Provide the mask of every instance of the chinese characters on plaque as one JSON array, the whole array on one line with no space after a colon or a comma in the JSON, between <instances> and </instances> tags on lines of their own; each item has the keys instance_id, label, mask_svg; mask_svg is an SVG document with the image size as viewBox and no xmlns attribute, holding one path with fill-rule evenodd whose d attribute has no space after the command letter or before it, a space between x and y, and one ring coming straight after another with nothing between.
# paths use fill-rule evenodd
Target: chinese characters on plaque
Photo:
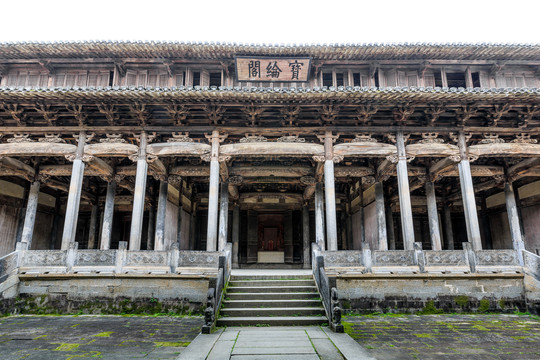
<instances>
[{"instance_id":1,"label":"chinese characters on plaque","mask_svg":"<svg viewBox=\"0 0 540 360\"><path fill-rule=\"evenodd\" d=\"M308 81L311 58L264 58L236 57L236 72L238 81L269 81L292 82L304 82Z\"/></svg>"}]
</instances>

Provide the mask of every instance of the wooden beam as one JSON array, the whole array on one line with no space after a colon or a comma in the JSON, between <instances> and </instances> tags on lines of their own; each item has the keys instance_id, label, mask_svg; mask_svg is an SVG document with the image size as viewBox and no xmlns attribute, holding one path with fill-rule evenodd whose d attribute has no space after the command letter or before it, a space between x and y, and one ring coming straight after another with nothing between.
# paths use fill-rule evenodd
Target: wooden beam
<instances>
[{"instance_id":1,"label":"wooden beam","mask_svg":"<svg viewBox=\"0 0 540 360\"><path fill-rule=\"evenodd\" d=\"M63 192L69 193L69 189L70 185L59 181L54 179L48 179L43 185L47 187L62 191ZM95 201L96 197L84 190L82 190L81 193L81 198L83 198L91 202Z\"/></svg>"},{"instance_id":2,"label":"wooden beam","mask_svg":"<svg viewBox=\"0 0 540 360\"><path fill-rule=\"evenodd\" d=\"M93 157L93 159L87 162L87 167L92 170L99 176L104 176L109 177L113 175L114 171L112 167L102 159L95 157Z\"/></svg>"},{"instance_id":3,"label":"wooden beam","mask_svg":"<svg viewBox=\"0 0 540 360\"><path fill-rule=\"evenodd\" d=\"M429 172L430 177L434 179L441 175L443 173L455 167L456 163L455 159L449 157L439 161L430 167Z\"/></svg>"},{"instance_id":4,"label":"wooden beam","mask_svg":"<svg viewBox=\"0 0 540 360\"><path fill-rule=\"evenodd\" d=\"M24 178L29 181L34 181L35 177L35 169L19 160L9 157L0 157L0 167L7 171L5 173L12 172L8 175L16 176Z\"/></svg>"},{"instance_id":5,"label":"wooden beam","mask_svg":"<svg viewBox=\"0 0 540 360\"><path fill-rule=\"evenodd\" d=\"M530 170L540 166L540 158L530 158L525 160L524 160L515 165L511 166L508 170L508 177L513 180L521 177L528 176L527 173L532 172Z\"/></svg>"},{"instance_id":6,"label":"wooden beam","mask_svg":"<svg viewBox=\"0 0 540 360\"><path fill-rule=\"evenodd\" d=\"M284 177L299 177L313 174L313 168L306 166L234 166L236 167L231 167L229 171L231 175L246 177L263 177L267 176Z\"/></svg>"}]
</instances>

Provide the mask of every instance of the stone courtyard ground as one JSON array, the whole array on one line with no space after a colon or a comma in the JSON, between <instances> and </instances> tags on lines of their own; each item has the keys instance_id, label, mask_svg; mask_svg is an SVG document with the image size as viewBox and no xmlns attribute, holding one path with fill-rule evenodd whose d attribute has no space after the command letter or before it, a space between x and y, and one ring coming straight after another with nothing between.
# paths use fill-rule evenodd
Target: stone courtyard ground
<instances>
[{"instance_id":1,"label":"stone courtyard ground","mask_svg":"<svg viewBox=\"0 0 540 360\"><path fill-rule=\"evenodd\" d=\"M203 322L203 317L131 316L13 316L0 318L0 360L41 360L122 359L175 359L198 334ZM540 359L540 318L528 315L498 315L434 315L352 316L344 317L345 330L376 359L506 359L511 360Z\"/></svg>"},{"instance_id":2,"label":"stone courtyard ground","mask_svg":"<svg viewBox=\"0 0 540 360\"><path fill-rule=\"evenodd\" d=\"M497 315L421 315L365 316L350 316L344 318L344 323L347 333L352 337L374 357L378 359L393 359L397 360L414 359L440 359L449 360L460 359L481 360L506 359L511 360L540 359L540 317L528 315Z\"/></svg>"}]
</instances>

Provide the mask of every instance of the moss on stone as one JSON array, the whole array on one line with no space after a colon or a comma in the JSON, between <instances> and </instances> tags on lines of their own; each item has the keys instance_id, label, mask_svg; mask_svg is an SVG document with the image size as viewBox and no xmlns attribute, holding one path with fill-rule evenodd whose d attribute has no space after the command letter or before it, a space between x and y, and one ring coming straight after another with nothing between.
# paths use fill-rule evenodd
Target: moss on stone
<instances>
[{"instance_id":1,"label":"moss on stone","mask_svg":"<svg viewBox=\"0 0 540 360\"><path fill-rule=\"evenodd\" d=\"M478 312L484 313L488 311L490 307L490 303L488 299L481 299L479 303Z\"/></svg>"},{"instance_id":2,"label":"moss on stone","mask_svg":"<svg viewBox=\"0 0 540 360\"><path fill-rule=\"evenodd\" d=\"M455 297L454 302L463 309L464 308L468 306L469 302L470 301L468 296L462 295L458 295L460 296Z\"/></svg>"},{"instance_id":3,"label":"moss on stone","mask_svg":"<svg viewBox=\"0 0 540 360\"><path fill-rule=\"evenodd\" d=\"M435 306L435 302L433 300L429 300L431 301L428 301L422 310L417 313L421 315L441 314L443 313L443 309L439 309Z\"/></svg>"}]
</instances>

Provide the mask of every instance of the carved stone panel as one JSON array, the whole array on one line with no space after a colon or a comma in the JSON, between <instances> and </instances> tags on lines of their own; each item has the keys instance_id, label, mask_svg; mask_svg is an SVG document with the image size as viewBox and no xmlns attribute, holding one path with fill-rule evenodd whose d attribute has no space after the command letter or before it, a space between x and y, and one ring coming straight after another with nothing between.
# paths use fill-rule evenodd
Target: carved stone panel
<instances>
[{"instance_id":1,"label":"carved stone panel","mask_svg":"<svg viewBox=\"0 0 540 360\"><path fill-rule=\"evenodd\" d=\"M424 251L426 262L425 266L466 266L467 263L464 251L455 250L457 251L445 250L443 251Z\"/></svg>"},{"instance_id":2,"label":"carved stone panel","mask_svg":"<svg viewBox=\"0 0 540 360\"><path fill-rule=\"evenodd\" d=\"M336 267L359 266L363 266L362 255L362 251L354 250L349 250L347 251L326 251L322 252L324 260L325 267Z\"/></svg>"},{"instance_id":3,"label":"carved stone panel","mask_svg":"<svg viewBox=\"0 0 540 360\"><path fill-rule=\"evenodd\" d=\"M31 251L27 251L24 256L22 260L22 266L26 267L37 266L66 266L66 251L60 250L35 250Z\"/></svg>"},{"instance_id":4,"label":"carved stone panel","mask_svg":"<svg viewBox=\"0 0 540 360\"><path fill-rule=\"evenodd\" d=\"M163 251L129 251L128 253L126 265L129 266L168 266L168 253Z\"/></svg>"},{"instance_id":5,"label":"carved stone panel","mask_svg":"<svg viewBox=\"0 0 540 360\"><path fill-rule=\"evenodd\" d=\"M114 266L116 259L116 250L79 250L76 257L75 264L77 266Z\"/></svg>"},{"instance_id":6,"label":"carved stone panel","mask_svg":"<svg viewBox=\"0 0 540 360\"><path fill-rule=\"evenodd\" d=\"M181 251L179 256L178 267L204 267L219 268L219 256L222 254L218 252L196 251Z\"/></svg>"},{"instance_id":7,"label":"carved stone panel","mask_svg":"<svg viewBox=\"0 0 540 360\"><path fill-rule=\"evenodd\" d=\"M373 266L414 266L414 250L396 250L382 251L376 250L378 251L373 251Z\"/></svg>"},{"instance_id":8,"label":"carved stone panel","mask_svg":"<svg viewBox=\"0 0 540 360\"><path fill-rule=\"evenodd\" d=\"M517 254L515 250L481 250L475 252L476 254L477 265L481 266L500 265L519 265L517 258Z\"/></svg>"}]
</instances>

